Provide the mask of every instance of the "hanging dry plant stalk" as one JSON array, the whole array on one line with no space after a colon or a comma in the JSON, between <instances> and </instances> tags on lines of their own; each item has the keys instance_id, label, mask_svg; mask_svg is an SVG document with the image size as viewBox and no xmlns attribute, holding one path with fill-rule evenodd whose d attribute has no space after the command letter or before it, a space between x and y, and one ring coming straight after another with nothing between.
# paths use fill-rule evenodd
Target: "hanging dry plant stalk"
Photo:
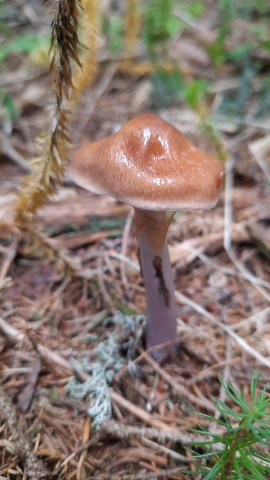
<instances>
[{"instance_id":1,"label":"hanging dry plant stalk","mask_svg":"<svg viewBox=\"0 0 270 480\"><path fill-rule=\"evenodd\" d=\"M139 34L140 28L140 16L138 0L127 0L127 6L125 18L125 41L127 54L131 56L134 54L138 41Z\"/></svg>"},{"instance_id":2,"label":"hanging dry plant stalk","mask_svg":"<svg viewBox=\"0 0 270 480\"><path fill-rule=\"evenodd\" d=\"M42 155L32 161L33 169L32 174L25 178L15 206L16 213L15 217L20 226L26 225L36 210L44 204L48 197L55 193L57 187L62 179L66 149L69 143L68 116L71 104L74 106L74 100L78 99L82 91L92 80L97 68L96 54L98 33L97 28L97 0L59 0L57 10L52 24L51 43L50 51L52 55L51 70L56 98L56 103L53 115L53 127L52 132L44 135L40 140L42 147ZM83 18L85 14L87 18L83 22L83 29L82 34L84 45L87 50L87 61L93 55L95 67L90 72L88 64L85 60L85 54L81 62L79 55L79 47L80 43L78 37L79 17ZM73 71L74 63L77 67L77 72L74 78Z\"/></svg>"},{"instance_id":3,"label":"hanging dry plant stalk","mask_svg":"<svg viewBox=\"0 0 270 480\"><path fill-rule=\"evenodd\" d=\"M73 73L74 82L74 88L70 97L70 109L73 109L81 94L85 89L88 86L94 81L98 68L98 60L97 55L99 47L99 37L101 28L100 13L100 0L82 0L83 14L81 20L82 34L81 32L80 43L83 49L81 59L82 69L79 64Z\"/></svg>"},{"instance_id":4,"label":"hanging dry plant stalk","mask_svg":"<svg viewBox=\"0 0 270 480\"><path fill-rule=\"evenodd\" d=\"M57 103L58 108L62 107L64 98L68 99L70 97L70 93L74 88L72 80L72 61L75 61L80 68L82 68L78 52L79 41L78 37L79 15L82 8L81 0L60 0L58 4L58 10L52 23L51 44L50 50L53 54L51 65L51 69L53 73Z\"/></svg>"},{"instance_id":5,"label":"hanging dry plant stalk","mask_svg":"<svg viewBox=\"0 0 270 480\"><path fill-rule=\"evenodd\" d=\"M129 74L142 75L146 75L153 72L153 67L148 63L138 64L134 63L133 57L135 53L138 42L139 35L140 31L140 17L139 4L138 0L126 0L126 7L124 19L124 37L125 47L128 58L121 61L119 65L119 71L129 72Z\"/></svg>"}]
</instances>

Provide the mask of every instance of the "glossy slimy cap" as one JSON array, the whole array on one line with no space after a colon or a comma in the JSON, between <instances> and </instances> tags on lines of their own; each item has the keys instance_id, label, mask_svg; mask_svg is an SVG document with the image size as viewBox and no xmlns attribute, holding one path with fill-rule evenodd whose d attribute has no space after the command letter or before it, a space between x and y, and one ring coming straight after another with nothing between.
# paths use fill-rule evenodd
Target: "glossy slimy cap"
<instances>
[{"instance_id":1,"label":"glossy slimy cap","mask_svg":"<svg viewBox=\"0 0 270 480\"><path fill-rule=\"evenodd\" d=\"M171 211L180 210L207 209L213 207L217 203L219 190L223 176L223 164L216 158L208 155L194 146L174 127L154 114L147 113L138 116L131 120L115 134L102 140L87 144L74 151L71 166L71 176L78 185L97 194L108 194L137 208L148 210L164 210Z\"/></svg>"}]
</instances>

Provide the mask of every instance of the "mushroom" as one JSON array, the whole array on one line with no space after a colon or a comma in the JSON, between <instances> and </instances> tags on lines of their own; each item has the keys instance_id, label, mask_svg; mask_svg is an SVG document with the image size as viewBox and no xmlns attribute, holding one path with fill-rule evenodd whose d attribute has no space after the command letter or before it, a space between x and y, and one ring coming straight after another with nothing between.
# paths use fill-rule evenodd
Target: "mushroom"
<instances>
[{"instance_id":1,"label":"mushroom","mask_svg":"<svg viewBox=\"0 0 270 480\"><path fill-rule=\"evenodd\" d=\"M166 238L167 231L175 211L180 210L209 209L216 205L223 176L223 165L219 160L206 154L194 146L174 127L154 114L146 113L138 116L129 121L115 134L99 141L87 143L73 152L71 166L71 176L76 184L97 194L109 194L119 200L134 206L136 234L138 243L138 254L147 297L147 322L146 345L155 359L161 362L175 352L177 335L177 314L174 296L174 285Z\"/></svg>"}]
</instances>

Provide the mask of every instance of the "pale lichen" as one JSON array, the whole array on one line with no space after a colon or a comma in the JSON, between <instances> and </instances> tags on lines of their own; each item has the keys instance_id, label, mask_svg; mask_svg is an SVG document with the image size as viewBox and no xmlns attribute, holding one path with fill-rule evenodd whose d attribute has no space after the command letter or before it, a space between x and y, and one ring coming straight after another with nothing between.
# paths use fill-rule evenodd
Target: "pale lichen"
<instances>
[{"instance_id":1,"label":"pale lichen","mask_svg":"<svg viewBox=\"0 0 270 480\"><path fill-rule=\"evenodd\" d=\"M89 375L89 378L81 383L76 376L67 383L65 391L76 399L81 400L88 396L90 405L87 412L93 420L93 426L98 429L102 423L110 419L112 412L110 389L115 374L120 371L122 367L128 366L129 371L134 375L137 371L135 365L132 361L135 355L136 345L142 334L144 322L144 316L126 316L118 312L116 315L105 320L104 325L115 330L108 332L106 339L98 344L91 352L91 356L94 356L95 360L91 362L89 358L85 357L79 362L74 358L72 361L75 371L79 373L83 372Z\"/></svg>"}]
</instances>

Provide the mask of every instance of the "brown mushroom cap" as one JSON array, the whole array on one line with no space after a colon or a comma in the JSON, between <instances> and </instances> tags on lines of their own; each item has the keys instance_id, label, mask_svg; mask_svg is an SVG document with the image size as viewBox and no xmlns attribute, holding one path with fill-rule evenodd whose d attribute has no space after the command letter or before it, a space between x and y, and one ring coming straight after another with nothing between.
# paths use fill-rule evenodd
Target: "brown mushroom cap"
<instances>
[{"instance_id":1,"label":"brown mushroom cap","mask_svg":"<svg viewBox=\"0 0 270 480\"><path fill-rule=\"evenodd\" d=\"M78 185L97 194L108 194L137 208L148 210L191 210L201 208L205 209L213 207L217 203L219 189L223 175L223 165L219 160L206 154L194 146L174 127L154 114L149 113L138 116L131 120L115 134L100 141L89 143L81 147L74 152L71 164L71 176Z\"/></svg>"}]
</instances>

